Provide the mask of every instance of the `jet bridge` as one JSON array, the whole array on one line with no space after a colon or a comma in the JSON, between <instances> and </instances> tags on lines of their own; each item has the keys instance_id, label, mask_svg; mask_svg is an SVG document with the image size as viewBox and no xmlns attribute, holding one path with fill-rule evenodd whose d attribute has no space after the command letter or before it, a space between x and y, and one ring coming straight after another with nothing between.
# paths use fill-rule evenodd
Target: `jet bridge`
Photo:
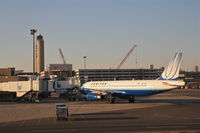
<instances>
[{"instance_id":1,"label":"jet bridge","mask_svg":"<svg viewBox=\"0 0 200 133\"><path fill-rule=\"evenodd\" d=\"M6 82L0 83L0 95L2 95L2 99L0 99L1 100L6 101L7 99L11 100L11 97L14 100L27 100L33 101L37 99L38 99L39 95L45 92L48 92L48 81L42 80L30 80L28 81L20 81Z\"/></svg>"}]
</instances>

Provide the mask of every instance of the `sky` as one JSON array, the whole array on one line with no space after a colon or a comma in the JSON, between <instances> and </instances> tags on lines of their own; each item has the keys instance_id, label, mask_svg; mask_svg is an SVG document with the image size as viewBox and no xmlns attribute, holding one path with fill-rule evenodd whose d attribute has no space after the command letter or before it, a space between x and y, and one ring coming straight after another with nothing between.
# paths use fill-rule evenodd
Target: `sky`
<instances>
[{"instance_id":1,"label":"sky","mask_svg":"<svg viewBox=\"0 0 200 133\"><path fill-rule=\"evenodd\" d=\"M61 48L64 54L67 63L73 64L73 69L80 69L84 67L84 63L83 56L86 56L87 68L116 68L129 50L136 43L137 47L126 61L121 68L147 68L148 64L153 64L158 68L167 65L171 57L177 52L183 52L182 69L187 70L194 70L195 65L200 66L200 1L198 0L33 0L0 0L0 68L13 67L27 71L32 71L32 37L30 34L30 29L38 29L37 35L42 34L45 42L45 66L51 63L63 63L57 49Z\"/></svg>"}]
</instances>

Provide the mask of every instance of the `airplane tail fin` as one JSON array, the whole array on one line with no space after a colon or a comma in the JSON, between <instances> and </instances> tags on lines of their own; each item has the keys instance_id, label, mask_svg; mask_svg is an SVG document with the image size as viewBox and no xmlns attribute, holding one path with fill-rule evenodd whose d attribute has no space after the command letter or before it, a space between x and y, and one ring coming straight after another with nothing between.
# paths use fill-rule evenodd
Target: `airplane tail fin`
<instances>
[{"instance_id":1,"label":"airplane tail fin","mask_svg":"<svg viewBox=\"0 0 200 133\"><path fill-rule=\"evenodd\" d=\"M177 80L179 75L181 61L182 55L182 53L176 53L175 55L170 61L168 65L164 70L160 77L159 76L158 80Z\"/></svg>"}]
</instances>

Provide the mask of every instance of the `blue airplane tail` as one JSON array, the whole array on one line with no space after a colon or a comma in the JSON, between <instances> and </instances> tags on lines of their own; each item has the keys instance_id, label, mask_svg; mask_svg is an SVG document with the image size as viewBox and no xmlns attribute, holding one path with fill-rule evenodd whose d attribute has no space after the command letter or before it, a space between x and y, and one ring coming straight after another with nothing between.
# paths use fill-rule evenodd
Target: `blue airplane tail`
<instances>
[{"instance_id":1,"label":"blue airplane tail","mask_svg":"<svg viewBox=\"0 0 200 133\"><path fill-rule=\"evenodd\" d=\"M182 53L176 53L175 55L170 61L167 67L166 67L161 75L157 80L178 80L180 68L181 61L182 55Z\"/></svg>"}]
</instances>

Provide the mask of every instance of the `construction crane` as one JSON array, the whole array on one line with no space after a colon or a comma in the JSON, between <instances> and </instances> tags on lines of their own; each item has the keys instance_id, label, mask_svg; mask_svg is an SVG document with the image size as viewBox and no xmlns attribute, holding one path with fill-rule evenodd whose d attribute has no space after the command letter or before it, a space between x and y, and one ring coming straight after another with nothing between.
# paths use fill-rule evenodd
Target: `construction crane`
<instances>
[{"instance_id":1,"label":"construction crane","mask_svg":"<svg viewBox=\"0 0 200 133\"><path fill-rule=\"evenodd\" d=\"M133 45L133 46L126 55L117 67L116 69L120 69L121 67L130 55L137 46L138 45Z\"/></svg>"},{"instance_id":2,"label":"construction crane","mask_svg":"<svg viewBox=\"0 0 200 133\"><path fill-rule=\"evenodd\" d=\"M63 54L61 49L59 47L59 52L63 62L63 64L66 64L66 62Z\"/></svg>"}]
</instances>

